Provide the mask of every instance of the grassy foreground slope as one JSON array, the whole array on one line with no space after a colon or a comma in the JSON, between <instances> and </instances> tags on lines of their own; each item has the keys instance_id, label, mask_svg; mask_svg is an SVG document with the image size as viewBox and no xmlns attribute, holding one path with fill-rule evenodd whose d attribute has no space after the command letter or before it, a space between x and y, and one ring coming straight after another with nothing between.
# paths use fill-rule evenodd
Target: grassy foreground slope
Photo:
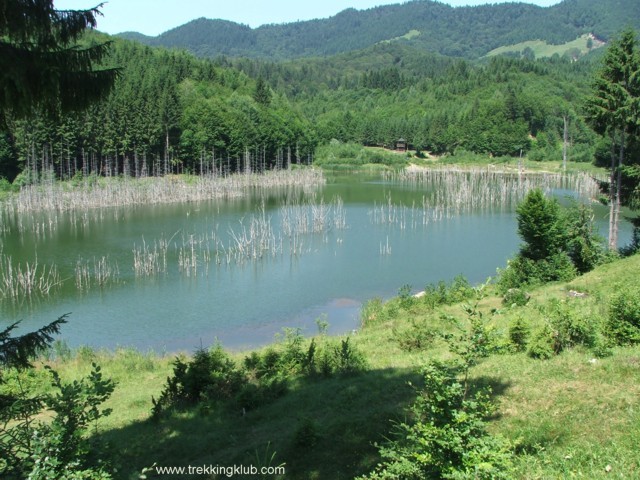
<instances>
[{"instance_id":1,"label":"grassy foreground slope","mask_svg":"<svg viewBox=\"0 0 640 480\"><path fill-rule=\"evenodd\" d=\"M109 405L115 412L102 423L97 435L111 442L119 478L136 478L143 467L190 465L286 465L286 479L346 479L369 472L379 460L375 444L393 436L393 424L406 420L406 408L415 398L415 387L421 385L420 368L428 360L450 356L446 344L431 332L452 330L452 318L465 319L462 303L435 307L428 302L428 296L417 299L406 295L384 302L372 301L363 308L363 327L350 340L366 357L367 369L361 373L312 378L290 377L288 392L279 398L244 412L232 404L202 405L171 415L159 421L150 420L151 396L157 397L171 368L171 359L124 350L109 354L82 349L72 359L54 362L65 378L73 378L89 372L91 359L99 361L105 374L119 383ZM490 421L490 430L517 443L514 478L638 478L640 471L637 443L640 432L640 346L629 347L614 347L611 356L597 359L592 351L580 346L566 350L548 360L539 360L506 348L503 353L491 355L472 370L472 382L475 386L490 385L499 411ZM568 283L558 283L531 290L530 302L523 307L505 306L490 286L479 308L507 348L509 325L517 318L525 319L533 331L546 321L551 303L558 300L578 317L599 321L606 319L610 296L624 286L637 286L640 254L602 266ZM318 336L318 345L336 340ZM44 381L37 371L33 381ZM244 355L234 354L239 363ZM286 348L283 342L273 348Z\"/></svg>"}]
</instances>

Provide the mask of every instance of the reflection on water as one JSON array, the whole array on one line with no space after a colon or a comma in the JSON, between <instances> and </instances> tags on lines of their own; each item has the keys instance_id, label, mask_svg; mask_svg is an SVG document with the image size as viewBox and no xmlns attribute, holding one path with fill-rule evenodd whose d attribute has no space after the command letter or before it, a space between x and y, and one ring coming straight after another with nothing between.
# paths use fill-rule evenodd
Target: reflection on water
<instances>
[{"instance_id":1,"label":"reflection on water","mask_svg":"<svg viewBox=\"0 0 640 480\"><path fill-rule=\"evenodd\" d=\"M37 328L65 313L72 313L62 335L71 346L87 344L98 347L132 346L161 351L189 350L218 341L230 348L243 349L267 343L284 327L300 328L305 335L318 333L317 318L327 318L330 333L344 333L358 328L360 304L375 296L390 298L405 283L420 291L427 284L464 274L472 282L484 281L516 251L519 245L513 203L506 204L495 195L506 194L512 186L472 187L481 188L482 198L476 200L469 183L460 182L466 191L452 196L476 202L468 208L442 206L429 200L438 196L428 184L397 179L386 180L353 177L336 179L314 190L259 190L252 196L204 202L131 207L46 214L28 220L34 223L29 233L18 225L26 219L2 218L1 254L11 258L12 265L55 265L62 285L45 298L34 296L28 301L2 301L0 327L22 318L24 331ZM606 232L606 207L596 207L595 215L602 232ZM630 240L630 226L623 225L621 243Z\"/></svg>"}]
</instances>

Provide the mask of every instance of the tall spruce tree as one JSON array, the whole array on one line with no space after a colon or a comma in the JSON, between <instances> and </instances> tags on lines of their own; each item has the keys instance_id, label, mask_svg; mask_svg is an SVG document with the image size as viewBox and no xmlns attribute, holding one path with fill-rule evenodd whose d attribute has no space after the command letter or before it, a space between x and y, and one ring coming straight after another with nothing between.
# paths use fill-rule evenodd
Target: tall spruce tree
<instances>
[{"instance_id":1,"label":"tall spruce tree","mask_svg":"<svg viewBox=\"0 0 640 480\"><path fill-rule=\"evenodd\" d=\"M82 46L78 43L85 31L96 27L96 18L102 5L86 10L55 10L52 0L0 0L0 116L27 117L38 107L48 111L82 109L108 92L114 83L118 70L113 68L96 68L108 52L109 41Z\"/></svg>"},{"instance_id":2,"label":"tall spruce tree","mask_svg":"<svg viewBox=\"0 0 640 480\"><path fill-rule=\"evenodd\" d=\"M56 320L34 332L31 332L18 337L11 336L12 331L18 326L18 322L13 324L0 331L0 382L2 377L1 373L3 367L9 368L11 367L21 369L26 368L30 366L30 360L35 356L48 348L53 340L53 335L58 334L61 327L66 321L67 315L63 315Z\"/></svg>"},{"instance_id":3,"label":"tall spruce tree","mask_svg":"<svg viewBox=\"0 0 640 480\"><path fill-rule=\"evenodd\" d=\"M598 133L609 136L611 143L610 155L611 159L609 189L610 219L609 224L609 247L612 251L617 248L618 229L620 208L622 202L621 195L622 177L626 146L632 136L637 135L640 124L640 57L634 30L628 29L623 31L619 39L612 42L604 57L601 69L597 73L593 84L591 97L587 101L587 119Z\"/></svg>"}]
</instances>

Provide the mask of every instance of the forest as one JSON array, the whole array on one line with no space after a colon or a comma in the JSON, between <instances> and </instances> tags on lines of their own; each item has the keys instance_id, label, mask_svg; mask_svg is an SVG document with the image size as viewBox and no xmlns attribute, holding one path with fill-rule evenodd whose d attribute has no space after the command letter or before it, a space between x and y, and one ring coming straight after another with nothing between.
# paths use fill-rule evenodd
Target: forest
<instances>
[{"instance_id":1,"label":"forest","mask_svg":"<svg viewBox=\"0 0 640 480\"><path fill-rule=\"evenodd\" d=\"M150 45L186 49L199 56L213 58L220 55L283 60L294 58L327 56L359 50L390 41L406 44L421 50L453 57L476 59L498 47L528 40L544 39L553 44L561 44L590 33L606 41L624 26L640 27L640 21L637 3L632 0L618 0L615 8L596 0L566 0L547 8L517 2L457 8L433 0L414 0L400 4L385 5L360 11L350 7L330 18L276 25L264 25L255 29L228 21L201 18L170 30L156 37L146 37L131 31L120 36Z\"/></svg>"},{"instance_id":2,"label":"forest","mask_svg":"<svg viewBox=\"0 0 640 480\"><path fill-rule=\"evenodd\" d=\"M450 219L473 221L467 213L478 210L489 229L492 209L508 217L520 243L493 277L473 285L462 275L417 287L405 284L390 298L373 297L360 305L356 328L332 337L326 315L315 318L316 333L304 336L300 328L283 328L273 343L249 350L228 351L217 341L186 354L119 348L70 347L56 336L77 320L69 313L25 334L18 319L0 327L0 476L34 480L130 479L205 473L214 479L229 474L213 468L241 465L240 473L259 471L267 478L394 480L398 479L635 478L639 468L637 457L640 346L639 229L623 249L617 243L619 221L639 204L640 53L634 28L613 30L617 17L592 0L567 0L543 12L573 26L552 40L560 42L594 30L609 43L582 56L560 55L537 59L530 51L478 59L489 48L523 40L498 31L499 24L484 17L542 10L521 4L455 9L437 2L419 1L364 12L377 19L361 28L401 35L407 25L391 28L395 12L430 15L452 34L428 52L417 43L354 37L352 52L328 42L320 58L312 40L327 31L309 29L308 42L296 44L305 54L289 54L286 41L274 37L287 61L257 55L207 58L92 32L98 10L58 13L49 1L34 15L32 2L17 0L0 9L0 47L23 63L0 58L0 200L20 197L29 208L9 207L0 224L0 290L10 306L38 307L61 282L52 264L37 276L37 263L16 264L2 249L24 244L45 247L56 241L86 243L91 230L103 237L114 224L117 236L132 230L143 242L124 252L135 262L122 281L108 251L122 258L113 242L101 259L75 258L72 299L99 311L116 292L170 287L167 310L182 292L205 286L209 302L223 279L247 274L258 279L264 267L283 262L284 294L292 292L306 241L310 258L325 246L336 259L349 229L342 198L318 199L312 189L283 190L280 225L292 249L272 229L276 200L262 179L282 188L293 175L315 186L324 183L322 169L368 167L403 196L411 187L422 196L422 204L393 204L390 192L367 213L349 189L350 200L374 228L386 229L386 245L380 244L378 264L391 263L390 233L428 232L423 242ZM101 196L150 184L159 179L141 203L78 206L68 199L43 213L47 196L97 192ZM180 226L147 242L140 228L147 213L164 229L162 209L132 209L165 190ZM236 210L228 248L217 236L217 221L242 189L260 194L255 212ZM254 285L206 307L207 322L216 321L210 310L256 301L258 288ZM489 25L476 44L451 42L455 32L448 22ZM599 236L590 204L597 198L610 206L609 245ZM341 31L357 26L362 14L350 9L323 23ZM554 199L547 191L568 189L585 184L584 202ZM173 336L190 326L190 308L173 315ZM239 34L252 29L227 24L240 46L255 44ZM200 215L211 229L203 236L189 226ZM475 169L445 168L467 157L481 166ZM524 161L555 169L541 174L521 169ZM518 161L518 171L496 171L494 165ZM318 265L304 290L317 289ZM134 325L148 336L161 324ZM267 279L268 294L278 289L276 275ZM170 284L167 257L179 282ZM186 198L189 186L205 195ZM218 210L209 216L203 198ZM565 162L584 174L572 176ZM394 152L401 138L406 151ZM536 24L553 30L559 23ZM275 25L259 32L281 32Z\"/></svg>"},{"instance_id":3,"label":"forest","mask_svg":"<svg viewBox=\"0 0 640 480\"><path fill-rule=\"evenodd\" d=\"M607 148L585 124L582 111L598 52L577 62L557 56L547 59L495 57L479 62L448 58L396 44L379 45L362 51L325 58L279 63L257 60L222 58L216 60L198 59L187 53L146 47L130 41L114 39L108 65L121 67L121 73L110 96L81 113L61 113L53 123L44 113L27 119L6 119L0 152L0 174L12 182L21 171L36 173L53 169L60 178L71 178L78 172L137 176L184 172L199 173L204 170L237 171L248 154L256 170L284 163L311 163L317 146L335 140L373 146L392 146L401 137L419 154L445 155L465 151L493 156L527 156L535 160L560 158L564 121L567 117L571 161L590 162L595 152L607 152ZM26 172L19 182L30 181Z\"/></svg>"}]
</instances>

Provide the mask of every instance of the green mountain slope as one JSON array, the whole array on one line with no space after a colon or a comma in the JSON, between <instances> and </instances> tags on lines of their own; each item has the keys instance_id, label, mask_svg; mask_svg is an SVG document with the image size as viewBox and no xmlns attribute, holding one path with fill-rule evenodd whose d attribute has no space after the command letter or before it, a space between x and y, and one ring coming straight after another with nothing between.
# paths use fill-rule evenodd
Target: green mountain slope
<instances>
[{"instance_id":1,"label":"green mountain slope","mask_svg":"<svg viewBox=\"0 0 640 480\"><path fill-rule=\"evenodd\" d=\"M229 21L200 18L155 37L134 36L130 32L122 35L150 45L184 48L198 55L212 57L223 55L279 59L329 55L362 49L384 41L402 42L427 50L449 56L472 58L480 57L499 47L534 40L542 40L552 44L563 44L589 33L605 40L628 24L640 28L640 3L635 0L613 0L605 3L595 0L566 0L555 6L544 8L523 3L513 3L456 8L431 0L415 0L399 5L389 5L363 10L347 9L330 18L285 24L265 25L255 29Z\"/></svg>"}]
</instances>

